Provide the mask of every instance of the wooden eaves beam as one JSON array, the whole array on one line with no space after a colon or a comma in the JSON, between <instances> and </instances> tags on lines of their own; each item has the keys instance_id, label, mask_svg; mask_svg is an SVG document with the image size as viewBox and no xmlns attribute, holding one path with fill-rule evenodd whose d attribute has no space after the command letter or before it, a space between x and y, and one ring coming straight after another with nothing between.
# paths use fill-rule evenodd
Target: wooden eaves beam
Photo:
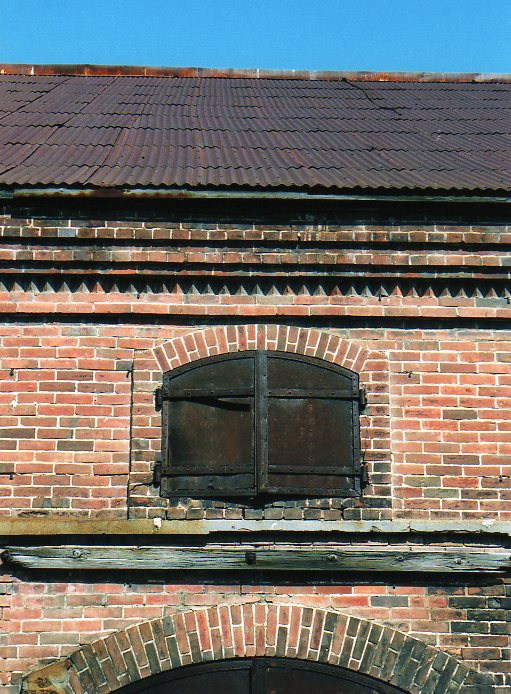
<instances>
[{"instance_id":1,"label":"wooden eaves beam","mask_svg":"<svg viewBox=\"0 0 511 694\"><path fill-rule=\"evenodd\" d=\"M9 547L3 552L2 559L5 563L26 569L105 570L245 570L252 568L268 571L310 571L419 572L437 573L454 572L502 572L511 569L511 551L494 548L455 546L444 548L434 548L421 545L381 546L327 544L311 546L293 544L279 545L258 545L249 543L235 546L219 545L199 547L152 546L51 546Z\"/></svg>"}]
</instances>

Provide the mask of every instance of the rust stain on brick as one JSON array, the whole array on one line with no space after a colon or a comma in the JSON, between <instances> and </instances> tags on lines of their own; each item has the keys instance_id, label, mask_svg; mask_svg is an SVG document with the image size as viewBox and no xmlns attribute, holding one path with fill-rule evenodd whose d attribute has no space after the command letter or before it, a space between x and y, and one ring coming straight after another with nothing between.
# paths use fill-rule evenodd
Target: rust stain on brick
<instances>
[{"instance_id":1,"label":"rust stain on brick","mask_svg":"<svg viewBox=\"0 0 511 694\"><path fill-rule=\"evenodd\" d=\"M60 660L26 675L23 681L22 690L22 694L66 694L68 691L67 687L69 683L69 661L65 660Z\"/></svg>"}]
</instances>

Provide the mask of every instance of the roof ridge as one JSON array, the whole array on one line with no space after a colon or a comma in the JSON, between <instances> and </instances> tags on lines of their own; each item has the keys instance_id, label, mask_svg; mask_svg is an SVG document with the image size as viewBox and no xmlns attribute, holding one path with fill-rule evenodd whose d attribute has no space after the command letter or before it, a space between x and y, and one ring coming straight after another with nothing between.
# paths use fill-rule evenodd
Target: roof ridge
<instances>
[{"instance_id":1,"label":"roof ridge","mask_svg":"<svg viewBox=\"0 0 511 694\"><path fill-rule=\"evenodd\" d=\"M339 81L410 82L480 83L511 83L511 73L479 73L409 72L335 71L285 70L229 68L223 69L199 67L163 67L83 64L0 64L0 75L61 76L135 76L158 77L178 77L239 78Z\"/></svg>"}]
</instances>

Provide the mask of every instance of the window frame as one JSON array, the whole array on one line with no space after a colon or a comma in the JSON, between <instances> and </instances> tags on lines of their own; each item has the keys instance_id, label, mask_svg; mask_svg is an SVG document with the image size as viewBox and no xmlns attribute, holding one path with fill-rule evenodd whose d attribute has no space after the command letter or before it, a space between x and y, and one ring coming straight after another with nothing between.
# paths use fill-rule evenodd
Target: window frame
<instances>
[{"instance_id":1,"label":"window frame","mask_svg":"<svg viewBox=\"0 0 511 694\"><path fill-rule=\"evenodd\" d=\"M162 462L161 495L165 497L184 497L217 499L234 498L285 497L306 498L329 497L347 498L360 496L362 491L362 466L360 444L360 414L366 404L360 387L358 374L344 367L316 357L277 350L247 350L216 355L193 361L164 373L162 387L156 391L157 409L162 409ZM243 396L253 400L253 434L252 449L254 486L250 489L239 489L235 494L231 493L177 490L172 487L172 464L170 458L169 433L169 407L165 404L179 398L172 394L172 383L175 378L196 368L237 359L253 359L254 379L253 388L242 389ZM351 479L351 485L341 488L315 487L300 494L294 489L269 484L268 479L270 472L268 458L268 405L271 398L300 396L304 395L304 400L325 397L341 400L348 400L352 403L351 424L351 465L339 467L332 476ZM267 362L270 358L298 362L323 369L349 380L350 388L325 396L326 390L335 391L333 388L323 389L290 388L280 389L268 388ZM194 389L194 397L204 398L218 396L222 389L214 390L206 386L202 389ZM276 389L287 393L275 393Z\"/></svg>"}]
</instances>

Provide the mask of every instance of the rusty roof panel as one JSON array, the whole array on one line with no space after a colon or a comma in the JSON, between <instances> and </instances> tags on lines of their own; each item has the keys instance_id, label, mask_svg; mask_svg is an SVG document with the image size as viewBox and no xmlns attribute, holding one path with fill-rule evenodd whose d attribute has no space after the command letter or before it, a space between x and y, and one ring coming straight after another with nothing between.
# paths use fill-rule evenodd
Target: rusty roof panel
<instances>
[{"instance_id":1,"label":"rusty roof panel","mask_svg":"<svg viewBox=\"0 0 511 694\"><path fill-rule=\"evenodd\" d=\"M482 191L511 191L511 83L504 81L377 81L361 77L355 81L302 78L188 76L180 71L174 76L123 76L121 68L117 74L86 76L80 74L30 75L0 74L0 186L60 186L137 187L144 186L227 187L352 190L356 189Z\"/></svg>"},{"instance_id":2,"label":"rusty roof panel","mask_svg":"<svg viewBox=\"0 0 511 694\"><path fill-rule=\"evenodd\" d=\"M473 73L387 72L351 71L270 70L255 68L248 69L185 67L167 67L120 65L76 64L50 64L46 65L16 64L0 64L0 75L18 75L44 77L50 79L54 76L119 76L165 78L181 78L185 77L206 78L256 79L264 81L268 80L325 81L358 81L394 83L406 83L410 82L423 83L511 83L511 74Z\"/></svg>"}]
</instances>

